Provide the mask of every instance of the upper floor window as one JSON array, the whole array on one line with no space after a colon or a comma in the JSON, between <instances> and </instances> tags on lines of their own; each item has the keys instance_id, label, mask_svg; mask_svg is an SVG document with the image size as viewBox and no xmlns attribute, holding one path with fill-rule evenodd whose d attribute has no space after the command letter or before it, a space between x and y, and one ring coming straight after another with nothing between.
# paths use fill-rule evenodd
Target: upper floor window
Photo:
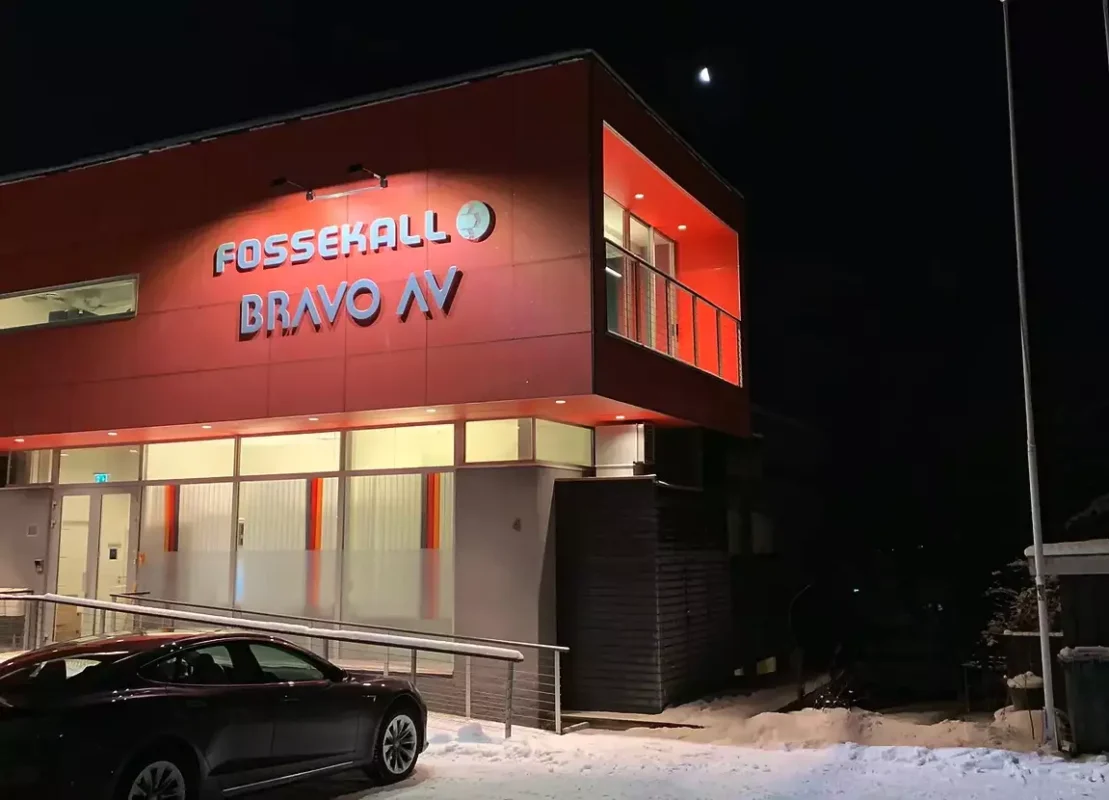
<instances>
[{"instance_id":1,"label":"upper floor window","mask_svg":"<svg viewBox=\"0 0 1109 800\"><path fill-rule=\"evenodd\" d=\"M0 331L76 324L129 318L135 316L137 309L137 277L129 276L97 281L71 284L4 295L0 295Z\"/></svg>"},{"instance_id":2,"label":"upper floor window","mask_svg":"<svg viewBox=\"0 0 1109 800\"><path fill-rule=\"evenodd\" d=\"M631 213L607 194L604 198L604 231L606 239L618 245L638 258L661 272L672 277L676 276L676 248L672 240Z\"/></svg>"}]
</instances>

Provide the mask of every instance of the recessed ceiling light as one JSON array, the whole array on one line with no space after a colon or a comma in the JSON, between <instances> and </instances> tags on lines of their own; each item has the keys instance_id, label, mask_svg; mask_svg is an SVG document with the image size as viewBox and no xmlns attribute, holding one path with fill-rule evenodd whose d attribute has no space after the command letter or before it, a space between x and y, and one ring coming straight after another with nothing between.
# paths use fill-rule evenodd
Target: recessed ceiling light
<instances>
[{"instance_id":1,"label":"recessed ceiling light","mask_svg":"<svg viewBox=\"0 0 1109 800\"><path fill-rule=\"evenodd\" d=\"M308 418L309 423L310 422L318 422L320 417L312 416Z\"/></svg>"},{"instance_id":2,"label":"recessed ceiling light","mask_svg":"<svg viewBox=\"0 0 1109 800\"><path fill-rule=\"evenodd\" d=\"M555 400L555 404L561 405L566 404L567 401L563 399L557 399L559 400Z\"/></svg>"},{"instance_id":3,"label":"recessed ceiling light","mask_svg":"<svg viewBox=\"0 0 1109 800\"><path fill-rule=\"evenodd\" d=\"M625 420L627 416L623 415L616 415L615 418L617 420Z\"/></svg>"},{"instance_id":4,"label":"recessed ceiling light","mask_svg":"<svg viewBox=\"0 0 1109 800\"><path fill-rule=\"evenodd\" d=\"M25 439L21 437L19 437L14 440L17 443L24 443Z\"/></svg>"},{"instance_id":5,"label":"recessed ceiling light","mask_svg":"<svg viewBox=\"0 0 1109 800\"><path fill-rule=\"evenodd\" d=\"M138 449L131 449L130 448L129 453L133 454L137 454L139 452Z\"/></svg>"},{"instance_id":6,"label":"recessed ceiling light","mask_svg":"<svg viewBox=\"0 0 1109 800\"><path fill-rule=\"evenodd\" d=\"M642 193L636 193L634 196L635 199L640 200L644 199L644 194Z\"/></svg>"},{"instance_id":7,"label":"recessed ceiling light","mask_svg":"<svg viewBox=\"0 0 1109 800\"><path fill-rule=\"evenodd\" d=\"M118 435L118 433L114 431L110 431L106 434L110 437L114 437Z\"/></svg>"},{"instance_id":8,"label":"recessed ceiling light","mask_svg":"<svg viewBox=\"0 0 1109 800\"><path fill-rule=\"evenodd\" d=\"M60 457L68 457L69 454L66 452L62 452L61 454L60 452Z\"/></svg>"},{"instance_id":9,"label":"recessed ceiling light","mask_svg":"<svg viewBox=\"0 0 1109 800\"><path fill-rule=\"evenodd\" d=\"M427 410L426 408L426 413L433 414L437 412L437 409L433 408L428 408Z\"/></svg>"},{"instance_id":10,"label":"recessed ceiling light","mask_svg":"<svg viewBox=\"0 0 1109 800\"><path fill-rule=\"evenodd\" d=\"M687 225L683 224L679 224L676 228L680 231L684 231L687 230Z\"/></svg>"},{"instance_id":11,"label":"recessed ceiling light","mask_svg":"<svg viewBox=\"0 0 1109 800\"><path fill-rule=\"evenodd\" d=\"M697 76L699 82L703 84L708 84L712 82L711 74L708 67L702 67Z\"/></svg>"},{"instance_id":12,"label":"recessed ceiling light","mask_svg":"<svg viewBox=\"0 0 1109 800\"><path fill-rule=\"evenodd\" d=\"M209 430L213 428L211 424L204 424L200 427L205 430Z\"/></svg>"}]
</instances>

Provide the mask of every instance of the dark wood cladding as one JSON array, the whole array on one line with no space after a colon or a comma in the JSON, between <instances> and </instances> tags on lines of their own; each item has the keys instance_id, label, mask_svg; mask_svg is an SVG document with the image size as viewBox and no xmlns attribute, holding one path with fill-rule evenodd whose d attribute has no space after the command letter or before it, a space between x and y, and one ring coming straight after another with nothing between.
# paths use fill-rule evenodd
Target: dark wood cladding
<instances>
[{"instance_id":1,"label":"dark wood cladding","mask_svg":"<svg viewBox=\"0 0 1109 800\"><path fill-rule=\"evenodd\" d=\"M555 488L559 642L570 648L564 679L564 706L571 709L651 713L724 686L730 672L731 607L726 541L716 526L707 525L704 492L667 486L649 478L561 480Z\"/></svg>"}]
</instances>

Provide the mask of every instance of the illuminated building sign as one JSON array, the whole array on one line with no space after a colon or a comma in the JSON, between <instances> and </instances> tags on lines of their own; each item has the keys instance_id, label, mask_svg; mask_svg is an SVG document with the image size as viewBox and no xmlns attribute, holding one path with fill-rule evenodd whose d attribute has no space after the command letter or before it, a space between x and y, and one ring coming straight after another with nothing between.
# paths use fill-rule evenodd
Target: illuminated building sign
<instances>
[{"instance_id":1,"label":"illuminated building sign","mask_svg":"<svg viewBox=\"0 0 1109 800\"><path fill-rule=\"evenodd\" d=\"M307 263L317 257L328 260L357 253L364 255L402 246L414 248L450 242L450 234L440 230L437 212L428 209L418 224L408 216L378 218L367 224L359 221L287 233L274 233L262 239L254 238L220 244L215 251L213 269L216 278L229 271L250 272L258 268L268 269ZM266 295L244 294L240 303L240 336L248 337L263 331L296 330L307 318L318 330L325 319L332 325L342 310L358 324L369 325L380 315L383 300L377 282L364 276L350 282L344 281L332 289L322 285L306 286L296 298L283 291L272 291ZM463 273L457 266L451 266L441 278L425 269L420 282L415 272L409 275L396 308L397 316L404 320L415 304L424 315L432 313L429 298L441 312L448 313ZM481 242L491 234L495 223L493 210L480 200L464 204L456 216L455 226L459 236L467 241Z\"/></svg>"}]
</instances>

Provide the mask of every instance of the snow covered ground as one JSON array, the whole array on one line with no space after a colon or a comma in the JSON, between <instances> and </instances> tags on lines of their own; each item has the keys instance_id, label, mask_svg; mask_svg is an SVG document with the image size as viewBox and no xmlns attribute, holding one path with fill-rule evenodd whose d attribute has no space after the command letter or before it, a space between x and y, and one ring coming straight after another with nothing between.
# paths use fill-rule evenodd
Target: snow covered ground
<instances>
[{"instance_id":1,"label":"snow covered ground","mask_svg":"<svg viewBox=\"0 0 1109 800\"><path fill-rule=\"evenodd\" d=\"M998 750L965 748L871 747L850 744L814 749L757 749L605 734L559 736L518 728L509 742L501 739L499 726L432 717L429 746L413 779L389 789L369 787L352 777L265 794L266 800L360 800L379 797L403 800L568 800L572 798L618 800L755 800L813 800L820 798L931 800L940 798L1022 800L1037 798L1103 798L1109 796L1109 764L1104 760L1077 762Z\"/></svg>"},{"instance_id":2,"label":"snow covered ground","mask_svg":"<svg viewBox=\"0 0 1109 800\"><path fill-rule=\"evenodd\" d=\"M262 800L369 800L374 797L407 800L691 800L815 800L822 798L923 800L954 799L1030 800L1109 797L1109 762L1104 758L1072 762L1015 750L1034 750L1026 712L1004 712L984 721L937 721L929 716L906 714L874 714L857 710L806 710L789 714L758 713L747 698L721 698L666 710L665 721L699 727L602 733L587 731L562 736L520 728L505 742L499 724L467 722L434 714L429 723L429 746L414 777L397 787L375 788L355 774L257 795Z\"/></svg>"}]
</instances>

